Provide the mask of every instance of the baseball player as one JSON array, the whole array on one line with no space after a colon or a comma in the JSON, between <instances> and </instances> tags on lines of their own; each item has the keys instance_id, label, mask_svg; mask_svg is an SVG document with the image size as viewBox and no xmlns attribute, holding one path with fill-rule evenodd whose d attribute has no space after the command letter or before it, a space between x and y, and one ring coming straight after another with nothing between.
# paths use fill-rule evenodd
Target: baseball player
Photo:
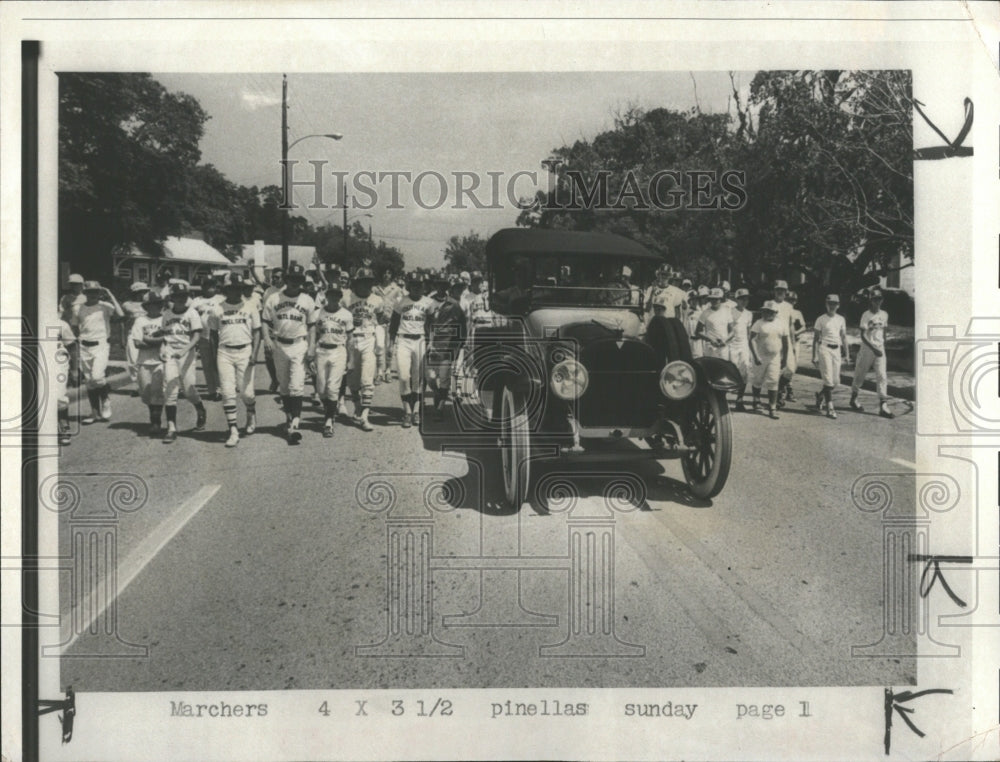
<instances>
[{"instance_id":1,"label":"baseball player","mask_svg":"<svg viewBox=\"0 0 1000 762\"><path fill-rule=\"evenodd\" d=\"M732 317L733 337L730 343L730 359L736 366L740 373L742 381L736 392L735 409L740 412L745 412L745 407L743 399L747 383L751 377L754 364L750 348L750 329L753 322L753 314L747 307L749 300L749 290L741 288L734 293L736 306L732 311Z\"/></svg>"},{"instance_id":2,"label":"baseball player","mask_svg":"<svg viewBox=\"0 0 1000 762\"><path fill-rule=\"evenodd\" d=\"M423 292L423 284L419 276L413 274L407 280L407 294L395 305L390 328L390 337L395 343L403 414L402 427L407 428L420 423L420 392L422 388L426 342L434 303Z\"/></svg>"},{"instance_id":3,"label":"baseball player","mask_svg":"<svg viewBox=\"0 0 1000 762\"><path fill-rule=\"evenodd\" d=\"M734 335L734 328L731 311L721 304L725 294L721 288L712 288L709 293L709 306L701 312L696 329L696 336L702 340L704 355L729 360L729 345Z\"/></svg>"},{"instance_id":4,"label":"baseball player","mask_svg":"<svg viewBox=\"0 0 1000 762\"><path fill-rule=\"evenodd\" d=\"M281 292L284 287L284 271L280 268L274 268L271 273L271 279L270 284L264 291L260 301L261 311L272 295ZM269 348L268 344L265 340L264 345L265 363L270 379L270 384L269 391L272 393L278 391L279 385L272 352Z\"/></svg>"},{"instance_id":5,"label":"baseball player","mask_svg":"<svg viewBox=\"0 0 1000 762\"><path fill-rule=\"evenodd\" d=\"M171 308L165 311L162 318L164 338L161 348L161 358L164 364L163 372L164 398L167 427L163 442L169 444L175 441L177 436L176 418L178 397L183 386L185 398L194 405L196 412L195 432L204 430L207 417L206 411L196 387L195 349L203 331L203 325L197 311L189 305L190 289L186 281L177 281L171 287Z\"/></svg>"},{"instance_id":6,"label":"baseball player","mask_svg":"<svg viewBox=\"0 0 1000 762\"><path fill-rule=\"evenodd\" d=\"M107 421L111 418L110 387L106 379L112 319L122 319L124 315L122 308L110 291L102 287L98 281L90 280L83 283L83 294L86 300L74 307L73 322L77 326L80 349L80 370L86 385L92 413L80 422L90 424L96 420Z\"/></svg>"},{"instance_id":7,"label":"baseball player","mask_svg":"<svg viewBox=\"0 0 1000 762\"><path fill-rule=\"evenodd\" d=\"M428 384L433 394L433 408L439 420L443 419L443 407L448 398L451 382L452 366L457 361L459 352L465 339L467 326L466 317L459 300L465 285L460 281L448 286L444 301L433 313L431 324L431 337L430 348L427 354L427 376Z\"/></svg>"},{"instance_id":8,"label":"baseball player","mask_svg":"<svg viewBox=\"0 0 1000 762\"><path fill-rule=\"evenodd\" d=\"M790 312L790 347L788 361L783 376L786 380L784 387L784 395L779 395L779 407L783 406L785 402L796 402L792 386L792 381L797 368L799 353L799 340L807 329L803 314L796 307L798 297L796 292L790 290L787 295L787 301L791 307Z\"/></svg>"},{"instance_id":9,"label":"baseball player","mask_svg":"<svg viewBox=\"0 0 1000 762\"><path fill-rule=\"evenodd\" d=\"M370 269L362 267L355 272L352 283L354 289L353 300L348 309L353 317L353 332L350 344L350 368L347 381L355 401L355 419L364 431L369 432L374 430L368 419L373 397L376 366L375 334L378 323L378 314L383 308L383 300L371 292L374 281L374 275Z\"/></svg>"},{"instance_id":10,"label":"baseball player","mask_svg":"<svg viewBox=\"0 0 1000 762\"><path fill-rule=\"evenodd\" d=\"M324 412L323 437L328 438L334 437L334 421L337 414L341 383L346 371L348 350L348 342L354 329L354 315L340 304L343 294L336 281L327 285L323 308L317 312L315 361L316 375L316 389L320 396Z\"/></svg>"},{"instance_id":11,"label":"baseball player","mask_svg":"<svg viewBox=\"0 0 1000 762\"><path fill-rule=\"evenodd\" d=\"M130 287L129 299L121 303L125 318L123 327L122 344L127 353L129 345L129 337L135 320L146 315L144 298L149 291L149 286L143 282L135 282ZM135 366L129 364L128 369L131 382L136 383L137 379ZM134 391L132 396L137 396L140 392Z\"/></svg>"},{"instance_id":12,"label":"baseball player","mask_svg":"<svg viewBox=\"0 0 1000 762\"><path fill-rule=\"evenodd\" d=\"M56 353L56 362L61 366L55 375L57 400L58 441L60 445L69 445L71 441L71 432L69 420L69 400L67 388L74 362L74 352L77 342L77 338L68 322L60 318L59 323L59 339L61 351Z\"/></svg>"},{"instance_id":13,"label":"baseball player","mask_svg":"<svg viewBox=\"0 0 1000 762\"><path fill-rule=\"evenodd\" d=\"M164 300L165 304L169 303L169 299L171 295L171 282L173 278L172 270L168 268L162 268L156 275L154 279L154 285L153 290L156 290Z\"/></svg>"},{"instance_id":14,"label":"baseball player","mask_svg":"<svg viewBox=\"0 0 1000 762\"><path fill-rule=\"evenodd\" d=\"M242 299L243 279L236 273L231 273L225 281L223 301L215 304L207 311L206 326L210 334L210 341L215 354L224 413L229 430L229 435L225 443L228 448L238 446L240 438L237 422L237 393L241 393L246 410L246 436L252 435L256 430L254 375L254 359L260 342L261 326L260 314L254 305Z\"/></svg>"},{"instance_id":15,"label":"baseball player","mask_svg":"<svg viewBox=\"0 0 1000 762\"><path fill-rule=\"evenodd\" d=\"M84 279L82 275L74 273L69 275L68 282L69 291L61 297L59 303L60 315L60 319L72 326L75 308L86 301L86 297L83 293L84 283Z\"/></svg>"},{"instance_id":16,"label":"baseball player","mask_svg":"<svg viewBox=\"0 0 1000 762\"><path fill-rule=\"evenodd\" d=\"M855 361L855 370L851 388L850 407L858 412L864 409L856 400L861 386L870 368L874 366L876 376L877 392L879 396L879 416L886 418L894 418L894 414L888 409L888 393L887 366L885 352L885 330L889 320L887 312L881 309L883 294L878 287L869 290L869 307L862 315L860 323L862 343Z\"/></svg>"},{"instance_id":17,"label":"baseball player","mask_svg":"<svg viewBox=\"0 0 1000 762\"><path fill-rule=\"evenodd\" d=\"M794 340L795 330L792 324L792 317L793 305L787 300L788 284L783 280L776 280L773 289L773 301L777 310L777 319L786 325L789 338L789 344L787 349L783 354L781 362L781 376L779 380L778 395L778 404L779 408L784 406L784 399L785 389L791 377L789 370L791 363L791 371L794 372Z\"/></svg>"},{"instance_id":18,"label":"baseball player","mask_svg":"<svg viewBox=\"0 0 1000 762\"><path fill-rule=\"evenodd\" d=\"M226 297L217 292L218 284L214 277L205 277L202 281L202 291L201 295L190 300L191 305L198 313L204 328L197 349L205 379L206 397L214 401L218 401L222 399L215 353L207 326L208 317L212 309L223 301Z\"/></svg>"},{"instance_id":19,"label":"baseball player","mask_svg":"<svg viewBox=\"0 0 1000 762\"><path fill-rule=\"evenodd\" d=\"M704 348L702 339L698 335L698 327L702 310L706 308L706 304L708 300L709 290L706 286L699 286L698 291L692 291L689 302L691 306L686 319L686 329L689 335L692 357L696 358L704 355Z\"/></svg>"},{"instance_id":20,"label":"baseball player","mask_svg":"<svg viewBox=\"0 0 1000 762\"><path fill-rule=\"evenodd\" d=\"M836 419L837 414L832 401L832 392L839 382L842 360L847 354L846 320L836 312L840 304L839 295L831 294L826 297L826 313L818 318L815 323L812 356L813 363L819 367L823 385L822 391L816 394L816 408L821 412L825 409L829 418Z\"/></svg>"},{"instance_id":21,"label":"baseball player","mask_svg":"<svg viewBox=\"0 0 1000 762\"><path fill-rule=\"evenodd\" d=\"M392 279L392 272L388 268L383 271L381 283L372 288L372 293L383 300L383 308L378 314L379 322L376 331L376 354L378 364L376 374L376 382L384 381L388 383L391 379L390 367L391 363L391 341L386 341L395 306L403 296L403 292Z\"/></svg>"},{"instance_id":22,"label":"baseball player","mask_svg":"<svg viewBox=\"0 0 1000 762\"><path fill-rule=\"evenodd\" d=\"M144 299L144 314L136 318L129 333L126 352L130 369L134 369L137 382L139 395L149 412L150 430L150 437L162 436L161 422L164 405L164 383L163 379L164 363L161 357L161 350L164 338L163 313L164 300L158 291L149 290Z\"/></svg>"},{"instance_id":23,"label":"baseball player","mask_svg":"<svg viewBox=\"0 0 1000 762\"><path fill-rule=\"evenodd\" d=\"M769 417L777 420L777 392L781 369L782 358L788 350L789 337L787 324L778 317L778 309L775 302L769 300L762 306L762 317L751 326L749 347L754 364L752 376L753 394L753 411L759 411L761 390L767 390Z\"/></svg>"},{"instance_id":24,"label":"baseball player","mask_svg":"<svg viewBox=\"0 0 1000 762\"><path fill-rule=\"evenodd\" d=\"M304 393L306 357L314 354L316 309L314 300L302 290L304 279L304 268L296 263L290 266L285 276L286 284L282 291L272 294L265 303L262 318L265 327L264 336L265 345L270 344L286 419L286 434L289 444L297 444L302 440L299 428Z\"/></svg>"}]
</instances>

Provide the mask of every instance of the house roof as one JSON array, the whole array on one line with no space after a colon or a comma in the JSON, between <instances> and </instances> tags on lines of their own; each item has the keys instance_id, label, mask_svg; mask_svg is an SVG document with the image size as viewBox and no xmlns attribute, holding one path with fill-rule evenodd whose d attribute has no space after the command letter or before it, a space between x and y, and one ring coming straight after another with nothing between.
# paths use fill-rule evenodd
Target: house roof
<instances>
[{"instance_id":1,"label":"house roof","mask_svg":"<svg viewBox=\"0 0 1000 762\"><path fill-rule=\"evenodd\" d=\"M269 269L282 266L281 244L264 244L258 241L253 244L243 244L242 249L242 258L245 262L253 258L255 267L265 267ZM289 263L298 263L308 270L315 267L314 260L317 252L315 246L289 245Z\"/></svg>"},{"instance_id":2,"label":"house roof","mask_svg":"<svg viewBox=\"0 0 1000 762\"><path fill-rule=\"evenodd\" d=\"M661 260L660 256L650 251L636 241L606 232L586 232L557 229L542 229L509 228L497 231L486 244L486 259L493 262L512 254L542 255L555 254L608 255L655 260Z\"/></svg>"},{"instance_id":3,"label":"house roof","mask_svg":"<svg viewBox=\"0 0 1000 762\"><path fill-rule=\"evenodd\" d=\"M224 266L228 267L233 263L217 250L203 240L192 238L169 236L163 242L163 254L162 259ZM132 252L133 256L151 257L152 255L142 251L137 247L133 247Z\"/></svg>"}]
</instances>

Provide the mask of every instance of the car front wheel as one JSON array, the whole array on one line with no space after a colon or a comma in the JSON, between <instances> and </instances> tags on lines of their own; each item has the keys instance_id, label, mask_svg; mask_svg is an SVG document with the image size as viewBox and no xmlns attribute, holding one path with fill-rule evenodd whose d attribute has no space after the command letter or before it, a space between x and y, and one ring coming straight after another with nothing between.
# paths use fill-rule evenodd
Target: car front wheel
<instances>
[{"instance_id":1,"label":"car front wheel","mask_svg":"<svg viewBox=\"0 0 1000 762\"><path fill-rule=\"evenodd\" d=\"M694 448L682 457L683 471L691 491L696 497L704 499L713 497L721 491L727 480L730 468L732 449L732 430L729 408L724 393L704 387L689 399L688 408L682 428L686 444Z\"/></svg>"},{"instance_id":2,"label":"car front wheel","mask_svg":"<svg viewBox=\"0 0 1000 762\"><path fill-rule=\"evenodd\" d=\"M505 496L508 503L518 509L527 498L530 479L530 452L529 425L524 394L509 387L504 387L502 394L500 425L500 447Z\"/></svg>"}]
</instances>

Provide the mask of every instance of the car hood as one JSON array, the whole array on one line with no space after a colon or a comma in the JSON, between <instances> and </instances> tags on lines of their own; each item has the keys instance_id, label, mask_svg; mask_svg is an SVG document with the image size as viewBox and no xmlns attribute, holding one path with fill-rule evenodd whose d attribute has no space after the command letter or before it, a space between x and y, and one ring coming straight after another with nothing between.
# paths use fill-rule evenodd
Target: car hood
<instances>
[{"instance_id":1,"label":"car hood","mask_svg":"<svg viewBox=\"0 0 1000 762\"><path fill-rule=\"evenodd\" d=\"M553 338L553 328L559 338L573 338L584 343L599 338L608 338L609 334L601 326L622 331L622 338L637 338L642 328L642 321L635 313L625 309L620 310L588 307L561 307L536 309L525 318L525 326L530 336L541 338Z\"/></svg>"}]
</instances>

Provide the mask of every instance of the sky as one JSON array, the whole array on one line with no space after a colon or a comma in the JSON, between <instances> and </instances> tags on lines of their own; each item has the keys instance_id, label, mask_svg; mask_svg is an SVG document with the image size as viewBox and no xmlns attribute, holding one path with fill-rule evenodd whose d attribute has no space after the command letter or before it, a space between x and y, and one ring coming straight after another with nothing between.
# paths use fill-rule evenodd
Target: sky
<instances>
[{"instance_id":1,"label":"sky","mask_svg":"<svg viewBox=\"0 0 1000 762\"><path fill-rule=\"evenodd\" d=\"M686 110L698 105L705 113L727 112L732 90L728 72L528 72L524 73L377 74L293 74L288 77L289 142L314 133L341 133L342 140L309 137L291 147L288 159L303 162L294 168L296 180L312 180L311 160L323 162L323 209L307 209L315 201L311 187L295 189L296 210L314 225L342 223L334 171L348 172L348 183L360 172L410 172L414 180L422 173L438 173L447 179L446 200L438 205L442 187L434 174L425 175L414 193L415 182L398 179L397 208L391 208L392 175L363 181L376 190L377 201L371 210L349 209L349 220L371 225L373 237L402 250L408 267L441 267L448 238L475 231L484 237L515 223L519 211L508 198L508 182L515 198L545 187L547 175L540 162L557 148L613 128L615 115L632 106ZM212 164L235 183L260 186L281 183L281 74L187 74L152 73L166 88L195 96L209 116L201 143L202 162ZM476 197L499 208L476 209L466 195L466 209L456 209L456 172L470 172L482 179ZM735 72L736 83L745 98L753 73ZM498 173L500 196L493 205L489 173ZM365 194L353 193L355 200L368 203ZM530 177L516 172L536 172L538 184Z\"/></svg>"}]
</instances>

